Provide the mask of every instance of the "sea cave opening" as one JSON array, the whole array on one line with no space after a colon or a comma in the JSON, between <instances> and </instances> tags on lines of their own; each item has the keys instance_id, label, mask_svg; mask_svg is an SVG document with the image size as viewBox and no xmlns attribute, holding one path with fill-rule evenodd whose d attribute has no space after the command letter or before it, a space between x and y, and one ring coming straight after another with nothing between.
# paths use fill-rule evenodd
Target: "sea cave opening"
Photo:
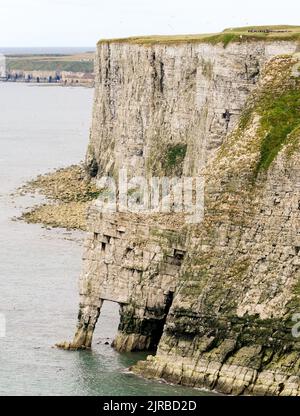
<instances>
[{"instance_id":1,"label":"sea cave opening","mask_svg":"<svg viewBox=\"0 0 300 416\"><path fill-rule=\"evenodd\" d=\"M93 342L94 345L111 345L117 333L120 320L120 305L116 302L111 301L107 300L104 300L103 303L98 321L94 331Z\"/></svg>"},{"instance_id":2,"label":"sea cave opening","mask_svg":"<svg viewBox=\"0 0 300 416\"><path fill-rule=\"evenodd\" d=\"M138 317L132 309L131 305L121 304L114 301L107 300L103 300L97 324L94 329L93 342L94 345L106 345L115 346L117 350L122 351L129 347L127 351L136 352L147 352L155 355L162 336L169 311L173 301L173 292L168 292L165 296L164 304L159 309L145 308L143 316ZM121 345L121 347L114 344L118 331L129 336L132 334L138 337L132 343Z\"/></svg>"}]
</instances>

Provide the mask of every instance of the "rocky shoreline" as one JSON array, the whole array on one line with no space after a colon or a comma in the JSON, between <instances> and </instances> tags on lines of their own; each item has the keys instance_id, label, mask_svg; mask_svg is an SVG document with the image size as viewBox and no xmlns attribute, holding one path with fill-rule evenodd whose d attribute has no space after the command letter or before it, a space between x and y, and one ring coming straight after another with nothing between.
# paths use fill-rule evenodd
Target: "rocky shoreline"
<instances>
[{"instance_id":1,"label":"rocky shoreline","mask_svg":"<svg viewBox=\"0 0 300 416\"><path fill-rule=\"evenodd\" d=\"M43 195L46 199L44 203L35 206L22 214L20 218L28 223L37 223L54 228L58 227L60 228L86 230L86 212L92 201L99 195L96 186L87 180L83 165L73 165L66 168L62 168L50 173L44 175L40 175L35 179L27 183L18 190L19 195L36 194Z\"/></svg>"}]
</instances>

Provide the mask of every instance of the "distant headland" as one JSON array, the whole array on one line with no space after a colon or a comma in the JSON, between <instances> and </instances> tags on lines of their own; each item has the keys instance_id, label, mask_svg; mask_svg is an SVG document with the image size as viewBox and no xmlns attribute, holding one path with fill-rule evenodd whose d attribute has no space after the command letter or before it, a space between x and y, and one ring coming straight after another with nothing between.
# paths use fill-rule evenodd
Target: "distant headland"
<instances>
[{"instance_id":1,"label":"distant headland","mask_svg":"<svg viewBox=\"0 0 300 416\"><path fill-rule=\"evenodd\" d=\"M4 82L49 83L53 84L70 85L74 86L79 85L92 87L94 84L94 52L84 52L76 54L61 54L57 53L49 54L30 54L26 53L12 54L5 55L5 69L2 68L0 80Z\"/></svg>"}]
</instances>

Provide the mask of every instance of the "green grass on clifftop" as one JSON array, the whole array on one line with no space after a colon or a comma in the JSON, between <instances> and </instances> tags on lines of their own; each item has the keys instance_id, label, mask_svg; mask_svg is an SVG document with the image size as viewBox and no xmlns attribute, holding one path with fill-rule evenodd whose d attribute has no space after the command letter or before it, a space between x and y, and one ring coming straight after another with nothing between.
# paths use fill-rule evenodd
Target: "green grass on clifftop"
<instances>
[{"instance_id":1,"label":"green grass on clifftop","mask_svg":"<svg viewBox=\"0 0 300 416\"><path fill-rule=\"evenodd\" d=\"M99 41L99 44L104 43L122 43L146 45L161 44L195 43L204 43L217 44L222 43L225 48L231 42L255 41L264 40L264 41L285 40L300 40L300 26L292 26L282 25L280 26L254 26L225 29L222 33L206 34L178 35L163 35L141 36L131 37L125 38L105 39ZM262 31L267 30L267 29L271 31L268 33Z\"/></svg>"}]
</instances>

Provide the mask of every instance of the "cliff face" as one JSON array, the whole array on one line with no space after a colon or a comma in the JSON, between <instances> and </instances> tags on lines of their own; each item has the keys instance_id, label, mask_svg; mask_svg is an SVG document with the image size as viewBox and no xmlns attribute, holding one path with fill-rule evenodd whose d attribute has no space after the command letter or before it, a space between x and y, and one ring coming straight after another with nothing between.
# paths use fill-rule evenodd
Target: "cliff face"
<instances>
[{"instance_id":1,"label":"cliff face","mask_svg":"<svg viewBox=\"0 0 300 416\"><path fill-rule=\"evenodd\" d=\"M179 277L180 284L173 302L156 356L136 366L136 371L155 377L162 377L174 382L205 387L232 394L245 394L300 395L300 368L299 339L292 336L293 317L300 309L299 289L300 267L299 246L300 237L299 184L299 111L300 85L299 80L291 79L292 59L276 59L269 65L256 96L234 133L225 140L217 156L210 161L207 167L205 218L200 227L194 227L189 236L189 249ZM290 132L281 143L267 170L263 165L267 156L262 152L265 138L270 140L275 131L264 125L266 116L274 124L277 118L281 118L279 107L285 102L282 112L293 113L293 103L298 109L296 128ZM277 124L294 123L288 116L288 120L278 120Z\"/></svg>"},{"instance_id":2,"label":"cliff face","mask_svg":"<svg viewBox=\"0 0 300 416\"><path fill-rule=\"evenodd\" d=\"M255 86L264 63L274 55L294 52L297 46L292 42L254 42L250 43L230 43L225 49L222 44L214 45L201 43L166 45L160 44L149 46L126 43L99 43L96 61L96 88L91 136L87 159L91 176L117 173L120 167L128 169L129 175L184 174L191 175L198 174L211 152L219 147L227 133L231 131L238 119L247 97ZM178 144L187 147L187 153L182 166L173 167L168 165L168 152Z\"/></svg>"},{"instance_id":3,"label":"cliff face","mask_svg":"<svg viewBox=\"0 0 300 416\"><path fill-rule=\"evenodd\" d=\"M242 41L223 46L200 42L191 43L142 45L128 42L103 42L98 45L96 68L96 88L92 129L86 164L90 176L98 178L104 175L117 177L120 168L126 168L129 176L175 176L205 174L205 214L202 223L187 225L183 213L157 214L102 213L96 203L89 212L89 229L80 284L80 306L78 327L74 340L67 348L89 347L103 300L111 300L120 303L120 326L114 345L119 351L157 350L156 355L136 365L134 371L150 377L164 378L173 382L236 394L299 394L299 344L292 334L292 315L300 311L299 294L300 239L299 182L299 79L291 75L297 58L291 55L297 50L297 43L289 41L276 42ZM272 58L284 54L289 56Z\"/></svg>"}]
</instances>

